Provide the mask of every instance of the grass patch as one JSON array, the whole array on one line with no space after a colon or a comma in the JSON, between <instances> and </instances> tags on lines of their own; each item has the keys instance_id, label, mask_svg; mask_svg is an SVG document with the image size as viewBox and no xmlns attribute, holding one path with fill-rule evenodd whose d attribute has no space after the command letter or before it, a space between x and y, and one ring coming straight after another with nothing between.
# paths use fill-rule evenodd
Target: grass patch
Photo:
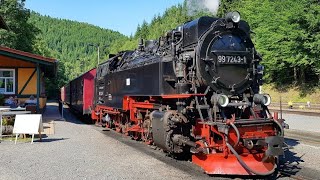
<instances>
[{"instance_id":1,"label":"grass patch","mask_svg":"<svg viewBox=\"0 0 320 180\"><path fill-rule=\"evenodd\" d=\"M31 137L21 138L18 137L17 140L17 142L31 142L32 138ZM5 137L2 137L2 140L5 141L15 141L15 136L14 134L11 138L11 136L7 137L9 136Z\"/></svg>"},{"instance_id":2,"label":"grass patch","mask_svg":"<svg viewBox=\"0 0 320 180\"><path fill-rule=\"evenodd\" d=\"M263 85L262 90L263 93L267 93L270 94L273 103L280 102L280 96L281 98L283 103L286 103L290 101L298 103L305 103L310 100L311 104L320 104L320 89L308 89L308 87L304 88L306 89L301 89L301 87L293 86L284 86L280 88L276 88L273 84L265 84L267 85Z\"/></svg>"}]
</instances>

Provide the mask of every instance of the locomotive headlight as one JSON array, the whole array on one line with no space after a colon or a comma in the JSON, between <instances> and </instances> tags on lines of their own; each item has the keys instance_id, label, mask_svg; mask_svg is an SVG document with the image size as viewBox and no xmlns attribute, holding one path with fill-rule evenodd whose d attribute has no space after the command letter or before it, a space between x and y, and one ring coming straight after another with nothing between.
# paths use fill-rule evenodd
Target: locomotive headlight
<instances>
[{"instance_id":1,"label":"locomotive headlight","mask_svg":"<svg viewBox=\"0 0 320 180\"><path fill-rule=\"evenodd\" d=\"M261 104L265 106L266 106L270 105L271 101L271 98L269 94L255 94L253 98L254 103L257 104Z\"/></svg>"},{"instance_id":2,"label":"locomotive headlight","mask_svg":"<svg viewBox=\"0 0 320 180\"><path fill-rule=\"evenodd\" d=\"M218 99L218 104L222 107L226 107L229 103L229 98L225 95L220 95L220 97Z\"/></svg>"},{"instance_id":3,"label":"locomotive headlight","mask_svg":"<svg viewBox=\"0 0 320 180\"><path fill-rule=\"evenodd\" d=\"M232 12L227 13L225 18L228 22L232 22L231 21L235 23L239 23L240 21L240 13L236 11Z\"/></svg>"},{"instance_id":4,"label":"locomotive headlight","mask_svg":"<svg viewBox=\"0 0 320 180\"><path fill-rule=\"evenodd\" d=\"M226 107L229 103L229 99L226 95L220 94L216 94L212 96L211 101L212 104L216 104L222 107Z\"/></svg>"}]
</instances>

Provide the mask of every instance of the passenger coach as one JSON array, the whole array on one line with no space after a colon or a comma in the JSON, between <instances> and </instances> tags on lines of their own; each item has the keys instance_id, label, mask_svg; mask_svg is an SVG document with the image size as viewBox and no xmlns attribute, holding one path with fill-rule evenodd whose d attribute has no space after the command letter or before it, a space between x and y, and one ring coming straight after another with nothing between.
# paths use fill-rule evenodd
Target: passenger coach
<instances>
[{"instance_id":1,"label":"passenger coach","mask_svg":"<svg viewBox=\"0 0 320 180\"><path fill-rule=\"evenodd\" d=\"M67 84L61 88L61 100L67 104L68 104L70 108L78 113L80 113L84 115L90 114L91 110L92 102L94 95L94 83L96 74L96 70L95 68L88 71L76 78L71 81Z\"/></svg>"}]
</instances>

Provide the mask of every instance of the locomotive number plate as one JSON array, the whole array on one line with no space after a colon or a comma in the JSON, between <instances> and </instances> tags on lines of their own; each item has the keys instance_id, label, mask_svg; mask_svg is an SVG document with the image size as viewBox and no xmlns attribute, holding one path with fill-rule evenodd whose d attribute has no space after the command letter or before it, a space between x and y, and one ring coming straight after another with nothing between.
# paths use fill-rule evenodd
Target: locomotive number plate
<instances>
[{"instance_id":1,"label":"locomotive number plate","mask_svg":"<svg viewBox=\"0 0 320 180\"><path fill-rule=\"evenodd\" d=\"M246 57L244 56L236 56L222 55L218 55L217 57L219 65L220 64L246 64L247 62Z\"/></svg>"}]
</instances>

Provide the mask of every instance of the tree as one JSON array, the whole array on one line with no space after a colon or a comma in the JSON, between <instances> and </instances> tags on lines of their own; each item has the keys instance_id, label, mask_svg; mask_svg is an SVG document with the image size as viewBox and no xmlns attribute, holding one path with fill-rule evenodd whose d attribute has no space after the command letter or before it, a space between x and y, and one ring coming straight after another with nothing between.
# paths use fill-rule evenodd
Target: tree
<instances>
[{"instance_id":1,"label":"tree","mask_svg":"<svg viewBox=\"0 0 320 180\"><path fill-rule=\"evenodd\" d=\"M0 11L0 15L3 17L10 29L10 31L6 31L2 30L0 32L0 45L8 46L8 47L20 50L29 52L33 52L33 45L36 39L36 35L39 33L39 29L32 24L28 22L30 15L30 10L25 8L24 9L24 5L25 0L1 0Z\"/></svg>"}]
</instances>

